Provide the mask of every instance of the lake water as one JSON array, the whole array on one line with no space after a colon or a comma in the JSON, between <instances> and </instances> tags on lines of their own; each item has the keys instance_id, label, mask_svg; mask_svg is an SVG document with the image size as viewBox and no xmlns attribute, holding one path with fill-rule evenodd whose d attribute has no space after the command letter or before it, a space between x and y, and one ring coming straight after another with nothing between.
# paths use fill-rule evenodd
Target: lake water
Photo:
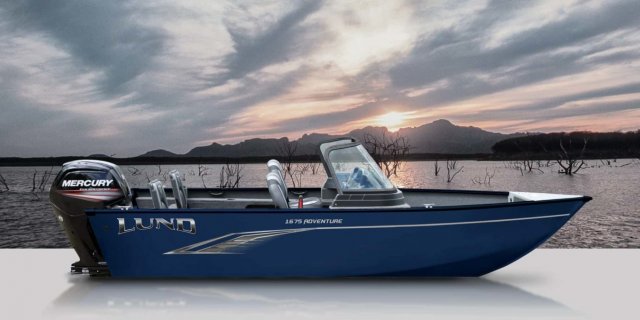
<instances>
[{"instance_id":1,"label":"lake water","mask_svg":"<svg viewBox=\"0 0 640 320\"><path fill-rule=\"evenodd\" d=\"M456 166L463 169L451 183L446 182L446 168L442 168L438 176L434 176L434 163L430 161L411 162L405 163L397 175L391 178L399 187L420 188L493 190L542 192L589 195L595 199L584 206L576 216L546 243L543 247L560 248L640 248L640 207L637 202L640 197L640 159L624 159L615 161L588 161L586 167L574 176L558 175L558 166L550 162L550 167L542 166L541 170L523 174L504 162L470 161L459 161ZM39 167L4 167L0 170L11 190L0 194L0 248L69 247L67 240L54 218L48 200L48 188L53 178L48 182L44 191L31 192L34 171L38 172L36 179L38 184L42 172L49 170L56 174L59 168ZM146 187L148 179L158 178L166 181L167 173L170 169L179 169L186 177L186 186L191 187L218 186L221 165L206 165L207 176L198 176L198 165L164 165L160 166L122 166L132 187ZM266 168L261 164L243 164L241 187L263 187ZM326 178L324 171L321 166L315 175L309 170L302 178L301 182L304 187L320 187ZM485 182L486 174L493 175L490 184ZM441 168L446 166L440 162Z\"/></svg>"}]
</instances>

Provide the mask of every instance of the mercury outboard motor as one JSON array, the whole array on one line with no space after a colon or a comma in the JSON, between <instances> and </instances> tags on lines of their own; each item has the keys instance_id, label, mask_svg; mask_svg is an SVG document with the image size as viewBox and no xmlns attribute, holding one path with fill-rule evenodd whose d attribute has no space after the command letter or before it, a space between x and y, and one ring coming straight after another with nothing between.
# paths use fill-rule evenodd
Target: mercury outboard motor
<instances>
[{"instance_id":1,"label":"mercury outboard motor","mask_svg":"<svg viewBox=\"0 0 640 320\"><path fill-rule=\"evenodd\" d=\"M108 274L108 269L97 244L85 213L85 209L99 209L130 206L132 197L131 191L122 172L118 166L109 162L94 160L79 160L65 163L56 177L50 190L50 201L53 206L56 217L63 227L71 244L81 260L71 265L72 273Z\"/></svg>"}]
</instances>

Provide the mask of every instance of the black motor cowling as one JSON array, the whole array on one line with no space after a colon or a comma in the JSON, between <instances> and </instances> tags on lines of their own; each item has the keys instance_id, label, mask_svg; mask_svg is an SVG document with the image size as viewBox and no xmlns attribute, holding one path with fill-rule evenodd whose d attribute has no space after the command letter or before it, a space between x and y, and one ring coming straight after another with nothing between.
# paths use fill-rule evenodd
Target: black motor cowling
<instances>
[{"instance_id":1,"label":"black motor cowling","mask_svg":"<svg viewBox=\"0 0 640 320\"><path fill-rule=\"evenodd\" d=\"M49 195L56 217L60 221L71 244L79 256L80 260L72 265L72 272L89 272L93 274L98 274L103 270L107 270L104 264L102 254L97 245L85 213L85 209L100 209L131 205L131 191L122 172L118 166L109 162L94 160L78 160L64 164L54 181Z\"/></svg>"}]
</instances>

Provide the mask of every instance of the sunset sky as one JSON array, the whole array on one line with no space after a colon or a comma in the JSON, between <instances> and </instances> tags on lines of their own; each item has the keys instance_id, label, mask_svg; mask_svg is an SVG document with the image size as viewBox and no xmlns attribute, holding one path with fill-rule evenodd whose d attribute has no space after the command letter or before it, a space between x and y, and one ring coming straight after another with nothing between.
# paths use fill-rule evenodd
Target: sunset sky
<instances>
[{"instance_id":1,"label":"sunset sky","mask_svg":"<svg viewBox=\"0 0 640 320\"><path fill-rule=\"evenodd\" d=\"M640 1L341 1L83 1L0 1L0 156L50 156L101 153L130 157L158 147L180 153L212 142L233 143L254 137L298 137L311 131L338 134L369 125L384 125L393 130L445 118L459 125L471 125L498 132L591 130L595 131L636 130L640 128Z\"/></svg>"}]
</instances>

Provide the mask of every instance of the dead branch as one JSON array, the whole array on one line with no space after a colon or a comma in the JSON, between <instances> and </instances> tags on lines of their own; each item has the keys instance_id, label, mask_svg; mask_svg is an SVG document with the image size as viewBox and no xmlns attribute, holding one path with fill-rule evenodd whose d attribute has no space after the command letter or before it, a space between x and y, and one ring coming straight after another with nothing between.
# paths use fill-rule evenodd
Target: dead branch
<instances>
[{"instance_id":1,"label":"dead branch","mask_svg":"<svg viewBox=\"0 0 640 320\"><path fill-rule=\"evenodd\" d=\"M318 174L319 170L321 166L321 163L317 162L312 162L310 165L312 175L314 175Z\"/></svg>"},{"instance_id":2,"label":"dead branch","mask_svg":"<svg viewBox=\"0 0 640 320\"><path fill-rule=\"evenodd\" d=\"M295 173L294 163L294 159L298 152L298 143L295 141L290 141L285 138L278 144L276 152L279 156L279 160L282 166L286 178L288 176L294 185L295 188Z\"/></svg>"},{"instance_id":3,"label":"dead branch","mask_svg":"<svg viewBox=\"0 0 640 320\"><path fill-rule=\"evenodd\" d=\"M219 179L219 187L225 189L234 188L238 188L241 180L243 176L242 173L244 166L237 162L232 163L228 161L222 168L220 172Z\"/></svg>"},{"instance_id":4,"label":"dead branch","mask_svg":"<svg viewBox=\"0 0 640 320\"><path fill-rule=\"evenodd\" d=\"M308 163L303 163L305 164L298 164L294 167L293 174L290 176L293 184L293 188L302 186L302 179L306 172L310 170L312 170L312 164Z\"/></svg>"},{"instance_id":5,"label":"dead branch","mask_svg":"<svg viewBox=\"0 0 640 320\"><path fill-rule=\"evenodd\" d=\"M453 160L448 160L446 161L447 173L447 183L451 183L458 173L462 172L462 171L464 167L460 167L459 169L456 169L457 165L457 161Z\"/></svg>"},{"instance_id":6,"label":"dead branch","mask_svg":"<svg viewBox=\"0 0 640 320\"><path fill-rule=\"evenodd\" d=\"M522 161L527 172L532 173L533 171L537 171L540 173L544 173L544 172L541 168L540 170L541 164L540 160L539 162L538 160L537 165L536 167L536 162L533 160L524 160Z\"/></svg>"},{"instance_id":7,"label":"dead branch","mask_svg":"<svg viewBox=\"0 0 640 320\"><path fill-rule=\"evenodd\" d=\"M410 141L405 137L401 137L399 133L387 135L387 131L382 131L382 135L378 136L371 134L365 134L363 143L373 158L381 168L387 177L394 175L397 176L397 173L403 164L402 160L408 154L411 149Z\"/></svg>"},{"instance_id":8,"label":"dead branch","mask_svg":"<svg viewBox=\"0 0 640 320\"><path fill-rule=\"evenodd\" d=\"M561 168L560 173L567 175L571 175L575 174L587 164L582 160L587 147L588 142L588 138L583 138L583 145L580 153L576 155L575 153L571 151L572 141L569 137L569 151L564 145L561 136L559 143L561 152L558 153L556 161Z\"/></svg>"},{"instance_id":9,"label":"dead branch","mask_svg":"<svg viewBox=\"0 0 640 320\"><path fill-rule=\"evenodd\" d=\"M485 169L485 173L486 171L484 183L487 185L491 185L491 182L493 178L495 175L495 167L493 170L491 174L489 174L489 172L487 168Z\"/></svg>"},{"instance_id":10,"label":"dead branch","mask_svg":"<svg viewBox=\"0 0 640 320\"><path fill-rule=\"evenodd\" d=\"M36 171L35 169L32 176L32 187L31 192L34 193L36 189L36 177L38 173L37 169Z\"/></svg>"},{"instance_id":11,"label":"dead branch","mask_svg":"<svg viewBox=\"0 0 640 320\"><path fill-rule=\"evenodd\" d=\"M45 170L40 178L40 181L38 186L38 190L40 191L44 191L46 188L48 184L50 178L52 174L53 168L52 166L49 170Z\"/></svg>"},{"instance_id":12,"label":"dead branch","mask_svg":"<svg viewBox=\"0 0 640 320\"><path fill-rule=\"evenodd\" d=\"M488 168L485 168L485 174L484 178L479 177L475 177L471 180L473 184L486 185L491 185L491 182L493 178L495 175L495 167L491 173L490 174Z\"/></svg>"},{"instance_id":13,"label":"dead branch","mask_svg":"<svg viewBox=\"0 0 640 320\"><path fill-rule=\"evenodd\" d=\"M544 173L541 167L545 166L541 161L527 160L520 160L518 161L513 161L505 162L504 166L507 168L518 170L523 177L525 173L532 173L534 170L540 173ZM546 166L548 166L548 162L547 164Z\"/></svg>"},{"instance_id":14,"label":"dead branch","mask_svg":"<svg viewBox=\"0 0 640 320\"><path fill-rule=\"evenodd\" d=\"M505 168L514 169L519 171L522 176L524 176L525 168L524 164L522 162L518 161L510 161L504 163Z\"/></svg>"},{"instance_id":15,"label":"dead branch","mask_svg":"<svg viewBox=\"0 0 640 320\"><path fill-rule=\"evenodd\" d=\"M6 181L5 177L0 173L0 185L1 183L5 190L3 191L10 191L10 189L7 182ZM3 192L1 189L0 192Z\"/></svg>"},{"instance_id":16,"label":"dead branch","mask_svg":"<svg viewBox=\"0 0 640 320\"><path fill-rule=\"evenodd\" d=\"M198 176L200 177L204 188L207 188L205 181L205 176L209 175L210 171L209 171L210 169L204 165L202 164L198 164Z\"/></svg>"},{"instance_id":17,"label":"dead branch","mask_svg":"<svg viewBox=\"0 0 640 320\"><path fill-rule=\"evenodd\" d=\"M548 168L552 166L551 160L541 161L543 160L537 160L535 161L537 169L536 167L536 169L540 171L542 173L544 173L545 172L541 169L544 168Z\"/></svg>"},{"instance_id":18,"label":"dead branch","mask_svg":"<svg viewBox=\"0 0 640 320\"><path fill-rule=\"evenodd\" d=\"M31 193L35 193L38 191L44 191L46 188L52 172L52 167L50 170L46 170L40 174L35 168L31 179L32 183Z\"/></svg>"},{"instance_id":19,"label":"dead branch","mask_svg":"<svg viewBox=\"0 0 640 320\"><path fill-rule=\"evenodd\" d=\"M149 183L151 180L149 174L145 171L144 170L145 177Z\"/></svg>"}]
</instances>

